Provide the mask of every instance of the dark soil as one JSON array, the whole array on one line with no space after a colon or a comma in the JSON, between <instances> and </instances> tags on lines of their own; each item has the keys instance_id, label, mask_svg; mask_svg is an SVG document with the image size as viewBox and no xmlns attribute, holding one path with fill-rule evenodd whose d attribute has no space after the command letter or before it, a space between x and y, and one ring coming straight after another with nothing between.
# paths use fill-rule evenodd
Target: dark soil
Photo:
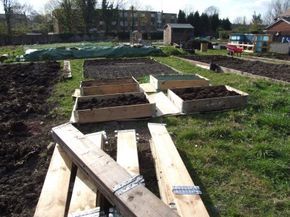
<instances>
[{"instance_id":1,"label":"dark soil","mask_svg":"<svg viewBox=\"0 0 290 217\"><path fill-rule=\"evenodd\" d=\"M53 85L60 79L59 63L53 62L51 63L39 63L0 65L0 79L1 83L0 88L0 166L0 216L33 216L34 210L37 203L47 169L53 147L52 139L49 133L54 121L48 114L53 105L51 105L46 102L51 93Z\"/></svg>"},{"instance_id":2,"label":"dark soil","mask_svg":"<svg viewBox=\"0 0 290 217\"><path fill-rule=\"evenodd\" d=\"M189 59L203 62L208 63L213 63L225 67L242 71L257 75L263 76L279 80L290 82L290 65L284 64L272 64L259 61L248 61L230 57L217 55L215 56L185 56L185 58Z\"/></svg>"},{"instance_id":3,"label":"dark soil","mask_svg":"<svg viewBox=\"0 0 290 217\"><path fill-rule=\"evenodd\" d=\"M168 67L153 60L146 58L137 58L133 59L110 59L88 60L84 62L84 78L101 79L112 79L125 78L133 76L137 79L151 74L155 75L160 74L176 74L177 72Z\"/></svg>"},{"instance_id":4,"label":"dark soil","mask_svg":"<svg viewBox=\"0 0 290 217\"><path fill-rule=\"evenodd\" d=\"M281 60L286 60L290 61L290 55L285 54L271 53L262 53L260 54L259 54L254 55L260 57L271 58Z\"/></svg>"},{"instance_id":5,"label":"dark soil","mask_svg":"<svg viewBox=\"0 0 290 217\"><path fill-rule=\"evenodd\" d=\"M78 110L91 109L101 108L110 107L120 106L131 105L144 104L149 103L145 96L145 95L141 97L142 96L136 96L131 94L129 95L123 95L115 98L109 99L100 99L92 98L91 100L82 102L78 102L77 108Z\"/></svg>"},{"instance_id":6,"label":"dark soil","mask_svg":"<svg viewBox=\"0 0 290 217\"><path fill-rule=\"evenodd\" d=\"M211 86L207 87L200 87L192 88L178 89L174 89L173 92L175 93L184 100L204 99L209 98L213 98L231 96L235 96L239 95L239 94L233 91L229 91L225 86Z\"/></svg>"},{"instance_id":7,"label":"dark soil","mask_svg":"<svg viewBox=\"0 0 290 217\"><path fill-rule=\"evenodd\" d=\"M115 79L105 79L95 80L91 80L83 81L81 84L82 87L101 86L99 85L108 85L121 84L136 83L136 81L131 78L121 78L117 80Z\"/></svg>"}]
</instances>

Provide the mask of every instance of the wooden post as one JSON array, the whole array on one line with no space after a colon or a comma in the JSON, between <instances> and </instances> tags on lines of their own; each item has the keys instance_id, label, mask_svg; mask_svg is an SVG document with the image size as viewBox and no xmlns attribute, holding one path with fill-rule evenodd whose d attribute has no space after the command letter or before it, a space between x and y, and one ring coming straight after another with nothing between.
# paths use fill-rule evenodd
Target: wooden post
<instances>
[{"instance_id":1,"label":"wooden post","mask_svg":"<svg viewBox=\"0 0 290 217\"><path fill-rule=\"evenodd\" d=\"M162 199L166 204L172 207L177 210L178 214L183 217L209 217L208 213L199 195L176 195L173 191L173 186L195 186L179 154L166 128L163 124L157 124L149 123L148 126L152 137L151 148L154 157L156 162L156 168L157 176L159 184L159 188Z\"/></svg>"},{"instance_id":2,"label":"wooden post","mask_svg":"<svg viewBox=\"0 0 290 217\"><path fill-rule=\"evenodd\" d=\"M65 124L60 126L59 126L52 129L52 134L55 140L59 142L59 143L76 164L80 167L89 175L100 192L110 201L114 204L123 216L130 217L142 217L146 216L155 217L168 217L179 216L175 213L146 188L142 185L140 185L127 191L120 195L114 194L113 189L115 186L131 179L131 175L108 155L103 151L95 147L96 146L71 124Z\"/></svg>"}]
</instances>

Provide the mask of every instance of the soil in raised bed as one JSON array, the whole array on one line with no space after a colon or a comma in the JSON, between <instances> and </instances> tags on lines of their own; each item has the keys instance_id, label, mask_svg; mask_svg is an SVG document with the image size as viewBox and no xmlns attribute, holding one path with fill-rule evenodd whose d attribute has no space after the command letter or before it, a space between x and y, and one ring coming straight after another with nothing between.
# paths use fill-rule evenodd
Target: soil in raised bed
<instances>
[{"instance_id":1,"label":"soil in raised bed","mask_svg":"<svg viewBox=\"0 0 290 217\"><path fill-rule=\"evenodd\" d=\"M170 68L153 60L146 58L135 58L131 59L110 59L88 60L84 61L84 77L94 79L115 79L131 77L133 76L137 79L152 74L152 75L165 74L176 74L177 72Z\"/></svg>"},{"instance_id":2,"label":"soil in raised bed","mask_svg":"<svg viewBox=\"0 0 290 217\"><path fill-rule=\"evenodd\" d=\"M12 217L21 216L33 216L34 211L39 197L53 148L52 140L49 132L56 121L49 115L49 111L55 106L48 103L46 99L50 96L53 85L60 79L60 66L57 62L45 63L13 64L0 65L0 79L1 83L0 88L0 152L0 216Z\"/></svg>"},{"instance_id":3,"label":"soil in raised bed","mask_svg":"<svg viewBox=\"0 0 290 217\"><path fill-rule=\"evenodd\" d=\"M225 86L212 86L208 87L203 87L191 88L179 89L175 89L172 91L184 100L191 100L200 99L213 98L231 96L235 96L239 95L239 94L233 91L229 91Z\"/></svg>"},{"instance_id":4,"label":"soil in raised bed","mask_svg":"<svg viewBox=\"0 0 290 217\"><path fill-rule=\"evenodd\" d=\"M77 110L92 109L102 108L120 106L131 105L144 104L149 103L145 96L136 96L131 94L129 95L122 95L118 97L109 99L99 99L93 98L87 101L79 101L77 106Z\"/></svg>"},{"instance_id":5,"label":"soil in raised bed","mask_svg":"<svg viewBox=\"0 0 290 217\"><path fill-rule=\"evenodd\" d=\"M268 77L274 79L290 82L290 65L284 64L275 64L267 63L259 61L250 61L224 56L214 55L210 56L199 56L196 55L192 56L185 56L185 58L197 61L199 61L207 63L213 63L217 64L221 66L246 72L256 75Z\"/></svg>"},{"instance_id":6,"label":"soil in raised bed","mask_svg":"<svg viewBox=\"0 0 290 217\"><path fill-rule=\"evenodd\" d=\"M81 87L90 87L95 86L106 85L127 84L136 83L136 81L131 78L122 78L117 80L115 79L104 79L90 80L84 81L81 83Z\"/></svg>"}]
</instances>

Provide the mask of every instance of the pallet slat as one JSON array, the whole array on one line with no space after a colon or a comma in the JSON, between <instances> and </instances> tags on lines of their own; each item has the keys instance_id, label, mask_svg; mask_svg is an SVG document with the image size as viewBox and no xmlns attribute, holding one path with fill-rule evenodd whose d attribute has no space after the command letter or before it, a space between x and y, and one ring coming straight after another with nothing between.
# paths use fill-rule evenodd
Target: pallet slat
<instances>
[{"instance_id":1,"label":"pallet slat","mask_svg":"<svg viewBox=\"0 0 290 217\"><path fill-rule=\"evenodd\" d=\"M80 169L78 169L73 189L68 213L72 213L87 210L92 209L96 207L97 189L92 180ZM103 132L97 132L99 133L87 134L84 136L93 142L97 148L102 148L103 144Z\"/></svg>"},{"instance_id":2,"label":"pallet slat","mask_svg":"<svg viewBox=\"0 0 290 217\"><path fill-rule=\"evenodd\" d=\"M67 198L68 194L70 177L71 173L72 162L70 159L60 146L57 144L55 147L48 170L38 203L35 212L34 217L64 217L65 213Z\"/></svg>"},{"instance_id":3,"label":"pallet slat","mask_svg":"<svg viewBox=\"0 0 290 217\"><path fill-rule=\"evenodd\" d=\"M121 130L123 131L118 131L117 136L117 160L118 164L124 168L133 176L139 175L139 166L138 155L136 138L136 134L135 130Z\"/></svg>"},{"instance_id":4,"label":"pallet slat","mask_svg":"<svg viewBox=\"0 0 290 217\"><path fill-rule=\"evenodd\" d=\"M169 217L178 215L175 213L146 188L144 186L140 185L118 196L113 193L113 187L131 178L130 174L125 169L120 166L109 156L103 151L95 147L95 146L89 139L85 138L83 134L70 124L65 124L60 126L59 126L52 129L52 134L54 138L64 149L77 165L83 169L92 179L100 192L117 207L123 216L129 217L142 216L161 217L165 216Z\"/></svg>"},{"instance_id":5,"label":"pallet slat","mask_svg":"<svg viewBox=\"0 0 290 217\"><path fill-rule=\"evenodd\" d=\"M160 195L162 196L162 200L167 204L176 208L179 215L183 217L190 217L194 216L203 217L209 217L208 213L199 195L176 195L172 192L173 186L195 186L179 154L166 128L163 124L157 124L149 123L148 127L152 137L152 141L151 144L153 156L155 158L156 162L157 177L160 183L159 184Z\"/></svg>"}]
</instances>

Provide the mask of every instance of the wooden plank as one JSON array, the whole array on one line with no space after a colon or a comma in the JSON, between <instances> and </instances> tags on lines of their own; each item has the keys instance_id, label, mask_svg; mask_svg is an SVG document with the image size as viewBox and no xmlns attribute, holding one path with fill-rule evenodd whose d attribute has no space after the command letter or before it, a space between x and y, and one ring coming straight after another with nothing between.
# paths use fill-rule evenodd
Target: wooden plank
<instances>
[{"instance_id":1,"label":"wooden plank","mask_svg":"<svg viewBox=\"0 0 290 217\"><path fill-rule=\"evenodd\" d=\"M137 92L139 91L139 85L136 83L130 83L126 84L104 85L99 86L85 87L81 87L81 94L82 96L97 95L113 94L118 93Z\"/></svg>"},{"instance_id":2,"label":"wooden plank","mask_svg":"<svg viewBox=\"0 0 290 217\"><path fill-rule=\"evenodd\" d=\"M107 121L118 120L132 119L137 118L152 117L155 113L155 104L150 104L149 101L145 104L128 105L124 106L106 107L102 108L90 109L78 110L77 106L78 102L92 100L92 99L103 100L107 100L117 98L121 96L129 96L133 95L137 96L144 97L144 93L127 93L123 94L104 95L100 96L88 96L77 98L74 108L73 113L73 118L71 118L71 121L75 121L77 123L90 123Z\"/></svg>"},{"instance_id":3,"label":"wooden plank","mask_svg":"<svg viewBox=\"0 0 290 217\"><path fill-rule=\"evenodd\" d=\"M147 96L148 99L150 103L155 103L156 105L156 116L158 117L166 115L175 115L180 114L180 111L176 106L163 92L158 92L160 93L151 94Z\"/></svg>"},{"instance_id":4,"label":"wooden plank","mask_svg":"<svg viewBox=\"0 0 290 217\"><path fill-rule=\"evenodd\" d=\"M136 138L136 134L135 130L124 130L120 131L117 131L117 160L118 164L124 168L133 176L139 175L139 164L137 146Z\"/></svg>"},{"instance_id":5,"label":"wooden plank","mask_svg":"<svg viewBox=\"0 0 290 217\"><path fill-rule=\"evenodd\" d=\"M158 91L153 87L155 86L153 86L149 83L144 83L139 85L141 86L140 87L141 91L148 93L154 93Z\"/></svg>"},{"instance_id":6,"label":"wooden plank","mask_svg":"<svg viewBox=\"0 0 290 217\"><path fill-rule=\"evenodd\" d=\"M153 147L152 152L154 153L155 159L157 162L157 167L158 171L157 174L161 174L161 181L159 176L157 176L162 184L163 185L159 185L163 201L168 205L175 206L179 215L183 217L190 217L194 216L199 217L208 217L209 215L199 195L177 195L172 192L173 186L195 186L179 154L166 128L163 124L155 124L149 123L148 127L152 137L152 141L151 146Z\"/></svg>"},{"instance_id":7,"label":"wooden plank","mask_svg":"<svg viewBox=\"0 0 290 217\"><path fill-rule=\"evenodd\" d=\"M72 162L70 159L60 146L57 144L54 150L45 180L42 189L41 193L35 212L34 217L64 217L68 193L69 189L69 185L71 172Z\"/></svg>"},{"instance_id":8,"label":"wooden plank","mask_svg":"<svg viewBox=\"0 0 290 217\"><path fill-rule=\"evenodd\" d=\"M74 184L73 190L68 213L71 213L83 211L95 208L96 207L97 189L90 178L80 169L78 169ZM88 134L84 136L94 143L96 147L102 149L103 145L103 138L104 132L97 132L99 133Z\"/></svg>"},{"instance_id":9,"label":"wooden plank","mask_svg":"<svg viewBox=\"0 0 290 217\"><path fill-rule=\"evenodd\" d=\"M120 195L115 195L112 190L116 185L128 180L132 177L126 170L119 165L108 155L103 151L95 147L95 146L89 139L85 138L83 134L70 124L66 124L59 126L52 129L52 134L55 140L61 145L76 164L80 167L90 176L100 192L113 204L117 207L123 216L129 217L138 216L142 217L146 216L157 217L165 217L178 216L152 193L148 189L141 185L138 186Z\"/></svg>"},{"instance_id":10,"label":"wooden plank","mask_svg":"<svg viewBox=\"0 0 290 217\"><path fill-rule=\"evenodd\" d=\"M153 87L158 90L163 90L179 88L194 87L209 86L209 80L202 77L198 75L192 74L186 74L178 75L174 74L176 75L160 75L154 76L150 75L150 82Z\"/></svg>"},{"instance_id":11,"label":"wooden plank","mask_svg":"<svg viewBox=\"0 0 290 217\"><path fill-rule=\"evenodd\" d=\"M149 104L140 104L136 105L120 106L103 108L88 110L90 109L84 110L75 110L74 112L75 122L78 123L91 123L98 122L124 120L129 119L140 118L151 117L154 115L155 111L155 104L151 104L147 103Z\"/></svg>"},{"instance_id":12,"label":"wooden plank","mask_svg":"<svg viewBox=\"0 0 290 217\"><path fill-rule=\"evenodd\" d=\"M178 108L182 113L184 113L189 114L187 113L201 112L218 111L230 109L241 108L245 107L247 103L248 95L249 94L237 90L228 86L224 86L230 91L234 91L240 95L230 96L221 97L209 98L200 99L188 100L184 100L176 94L175 95L174 90L168 90L168 97Z\"/></svg>"},{"instance_id":13,"label":"wooden plank","mask_svg":"<svg viewBox=\"0 0 290 217\"><path fill-rule=\"evenodd\" d=\"M64 78L72 78L71 65L69 60L64 60L64 65L63 69L64 73Z\"/></svg>"}]
</instances>

